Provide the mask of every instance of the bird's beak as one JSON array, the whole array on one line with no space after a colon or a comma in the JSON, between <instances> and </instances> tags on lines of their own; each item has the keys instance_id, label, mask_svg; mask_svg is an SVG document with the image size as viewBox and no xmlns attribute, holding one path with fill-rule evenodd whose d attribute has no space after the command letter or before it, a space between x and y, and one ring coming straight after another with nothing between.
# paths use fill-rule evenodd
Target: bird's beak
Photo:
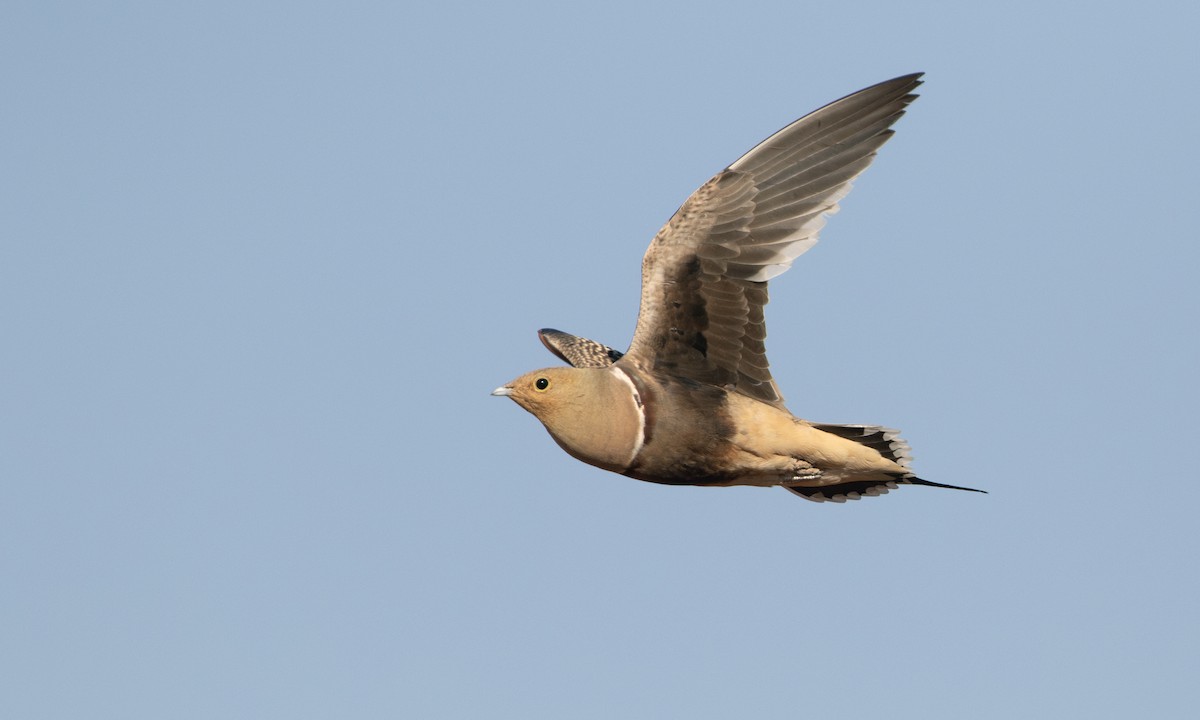
<instances>
[{"instance_id":1,"label":"bird's beak","mask_svg":"<svg viewBox=\"0 0 1200 720\"><path fill-rule=\"evenodd\" d=\"M493 396L509 396L513 393L513 388L509 386L504 386L497 388L490 393Z\"/></svg>"}]
</instances>

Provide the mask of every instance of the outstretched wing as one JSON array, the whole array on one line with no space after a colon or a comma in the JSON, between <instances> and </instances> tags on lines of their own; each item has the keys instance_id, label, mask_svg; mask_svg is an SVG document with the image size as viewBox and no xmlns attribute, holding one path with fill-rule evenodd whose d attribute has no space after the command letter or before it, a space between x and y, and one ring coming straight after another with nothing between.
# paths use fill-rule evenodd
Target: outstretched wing
<instances>
[{"instance_id":1,"label":"outstretched wing","mask_svg":"<svg viewBox=\"0 0 1200 720\"><path fill-rule=\"evenodd\" d=\"M768 138L699 188L656 235L643 259L641 308L633 340L624 362L731 389L758 400L782 406L782 397L770 373L764 343L766 332L763 309L768 300L767 281L787 270L793 260L814 244L827 215L838 211L838 201L850 191L851 181L871 163L878 148L891 136L890 126L902 116L920 82L920 73L890 80L849 95L798 120Z\"/></svg>"}]
</instances>

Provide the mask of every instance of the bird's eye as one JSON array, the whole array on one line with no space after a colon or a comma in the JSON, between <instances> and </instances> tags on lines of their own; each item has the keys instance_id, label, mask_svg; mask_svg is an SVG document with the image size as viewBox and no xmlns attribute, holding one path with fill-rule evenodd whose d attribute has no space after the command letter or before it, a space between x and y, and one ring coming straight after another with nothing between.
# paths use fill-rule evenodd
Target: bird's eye
<instances>
[{"instance_id":1,"label":"bird's eye","mask_svg":"<svg viewBox=\"0 0 1200 720\"><path fill-rule=\"evenodd\" d=\"M537 391L545 391L549 387L550 383L548 379L543 377L544 378L537 378L534 384Z\"/></svg>"}]
</instances>

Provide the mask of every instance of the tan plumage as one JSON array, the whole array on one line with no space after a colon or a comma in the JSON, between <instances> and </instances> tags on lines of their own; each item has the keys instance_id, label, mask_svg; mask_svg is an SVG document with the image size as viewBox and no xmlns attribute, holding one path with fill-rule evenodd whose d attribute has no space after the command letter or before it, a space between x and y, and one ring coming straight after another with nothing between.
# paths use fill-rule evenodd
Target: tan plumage
<instances>
[{"instance_id":1,"label":"tan plumage","mask_svg":"<svg viewBox=\"0 0 1200 720\"><path fill-rule=\"evenodd\" d=\"M646 481L671 484L782 486L808 499L840 501L884 493L902 483L952 487L918 479L909 468L909 448L896 431L876 426L815 424L798 418L787 411L766 359L764 308L768 280L784 272L795 258L816 243L818 231L892 132L890 128L913 99L919 73L881 83L843 98L785 127L697 189L658 233L643 258L641 309L630 350L624 355L600 343L549 329L538 333L546 347L572 365L527 373L493 392L511 398L537 417L564 450L582 461Z\"/></svg>"}]
</instances>

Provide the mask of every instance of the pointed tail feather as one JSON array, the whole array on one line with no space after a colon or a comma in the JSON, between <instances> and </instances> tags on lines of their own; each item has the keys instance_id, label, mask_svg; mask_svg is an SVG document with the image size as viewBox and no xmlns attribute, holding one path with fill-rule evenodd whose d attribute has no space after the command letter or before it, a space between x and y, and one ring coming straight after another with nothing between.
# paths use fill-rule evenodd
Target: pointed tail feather
<instances>
[{"instance_id":1,"label":"pointed tail feather","mask_svg":"<svg viewBox=\"0 0 1200 720\"><path fill-rule=\"evenodd\" d=\"M844 502L848 500L858 500L862 498L883 495L903 484L916 485L983 493L987 495L987 491L971 488L927 481L915 476L909 475L886 481L857 481L817 487L785 487L791 492L806 499L817 502Z\"/></svg>"}]
</instances>

